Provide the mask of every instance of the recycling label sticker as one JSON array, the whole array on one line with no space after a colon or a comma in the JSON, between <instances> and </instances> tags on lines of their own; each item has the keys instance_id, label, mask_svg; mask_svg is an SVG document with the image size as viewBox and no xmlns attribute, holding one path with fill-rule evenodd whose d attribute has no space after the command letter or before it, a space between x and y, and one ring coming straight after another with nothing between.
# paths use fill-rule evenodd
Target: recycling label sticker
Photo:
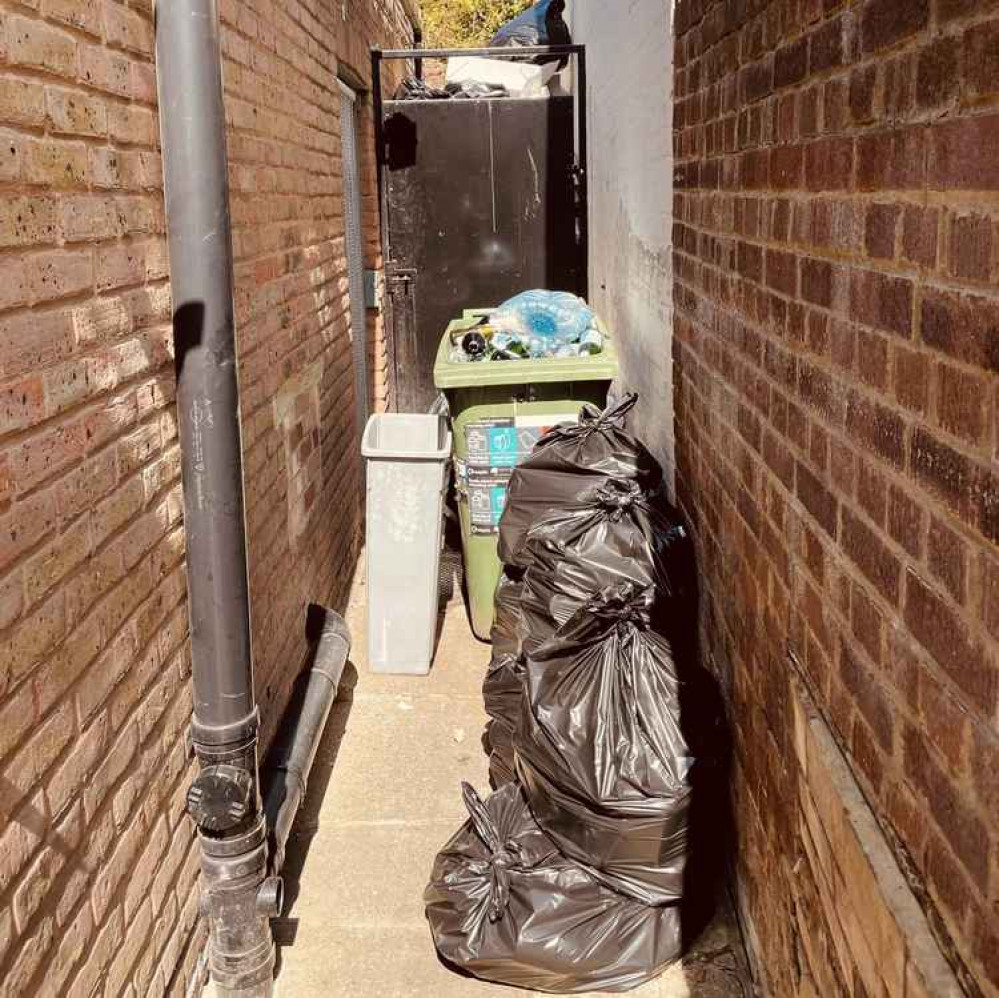
<instances>
[{"instance_id":1,"label":"recycling label sticker","mask_svg":"<svg viewBox=\"0 0 999 998\"><path fill-rule=\"evenodd\" d=\"M578 418L578 409L561 413L538 416L503 417L470 423L465 427L466 460L459 465L459 473L467 489L472 535L486 535L498 533L499 522L505 507L509 480L514 468L528 457L540 438L558 423L573 422Z\"/></svg>"},{"instance_id":2,"label":"recycling label sticker","mask_svg":"<svg viewBox=\"0 0 999 998\"><path fill-rule=\"evenodd\" d=\"M513 419L473 422L466 427L467 462L470 469L512 469L519 461L517 430Z\"/></svg>"},{"instance_id":3,"label":"recycling label sticker","mask_svg":"<svg viewBox=\"0 0 999 998\"><path fill-rule=\"evenodd\" d=\"M496 471L513 469L528 456L542 436L559 423L576 421L578 414L578 410L562 413L533 416L504 417L469 423L465 429L468 470L485 469Z\"/></svg>"},{"instance_id":4,"label":"recycling label sticker","mask_svg":"<svg viewBox=\"0 0 999 998\"><path fill-rule=\"evenodd\" d=\"M509 478L470 478L468 484L468 496L471 532L474 535L488 535L497 533L499 524L506 502Z\"/></svg>"}]
</instances>

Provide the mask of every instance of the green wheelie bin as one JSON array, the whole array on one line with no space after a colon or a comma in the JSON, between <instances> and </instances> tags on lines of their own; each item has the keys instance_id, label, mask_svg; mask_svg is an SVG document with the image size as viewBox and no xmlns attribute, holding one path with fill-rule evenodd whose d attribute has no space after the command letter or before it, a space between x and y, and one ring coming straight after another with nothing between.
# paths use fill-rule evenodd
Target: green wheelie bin
<instances>
[{"instance_id":1,"label":"green wheelie bin","mask_svg":"<svg viewBox=\"0 0 999 998\"><path fill-rule=\"evenodd\" d=\"M542 434L557 423L576 420L584 402L604 408L610 384L619 373L614 341L604 328L604 348L600 354L581 357L469 362L451 361L451 334L468 325L470 320L490 310L471 309L450 324L440 343L434 370L435 384L447 398L452 420L454 462L463 547L466 584L473 632L478 638L488 641L493 621L494 595L501 569L497 551L499 521L504 508L509 480L514 468L527 457Z\"/></svg>"}]
</instances>

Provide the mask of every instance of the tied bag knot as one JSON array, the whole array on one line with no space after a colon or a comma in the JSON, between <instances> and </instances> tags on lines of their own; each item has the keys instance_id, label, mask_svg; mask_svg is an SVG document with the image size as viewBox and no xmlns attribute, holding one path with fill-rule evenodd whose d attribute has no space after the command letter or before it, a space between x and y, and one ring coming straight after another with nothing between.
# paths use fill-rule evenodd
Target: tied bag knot
<instances>
[{"instance_id":1,"label":"tied bag knot","mask_svg":"<svg viewBox=\"0 0 999 998\"><path fill-rule=\"evenodd\" d=\"M491 885L489 901L489 918L491 922L497 922L503 917L509 904L510 891L509 870L521 868L521 851L518 842L509 840L498 850L493 853L489 861L491 878Z\"/></svg>"},{"instance_id":2,"label":"tied bag knot","mask_svg":"<svg viewBox=\"0 0 999 998\"><path fill-rule=\"evenodd\" d=\"M535 450L542 449L555 441L589 437L590 433L599 432L612 427L620 428L624 425L625 417L638 402L638 394L632 393L627 395L618 403L602 411L588 402L581 409L576 424L560 424L548 431L537 444Z\"/></svg>"},{"instance_id":3,"label":"tied bag knot","mask_svg":"<svg viewBox=\"0 0 999 998\"><path fill-rule=\"evenodd\" d=\"M621 645L628 645L638 634L650 630L652 623L652 610L655 598L654 587L641 587L631 581L617 583L602 590L580 608L576 616L589 618L590 624L586 627L595 626L598 630L602 627L606 636L614 635ZM563 629L567 629L574 618Z\"/></svg>"},{"instance_id":4,"label":"tied bag knot","mask_svg":"<svg viewBox=\"0 0 999 998\"><path fill-rule=\"evenodd\" d=\"M651 625L651 614L655 596L653 587L640 587L632 582L623 582L607 588L597 594L585 609L597 617L611 621L620 638L631 637L634 633L648 630Z\"/></svg>"},{"instance_id":5,"label":"tied bag knot","mask_svg":"<svg viewBox=\"0 0 999 998\"><path fill-rule=\"evenodd\" d=\"M533 662L549 661L591 645L600 644L613 634L623 643L627 643L641 633L650 631L652 627L652 611L655 600L655 586L640 586L632 581L622 581L606 587L585 602L546 640L540 642L529 656Z\"/></svg>"},{"instance_id":6,"label":"tied bag knot","mask_svg":"<svg viewBox=\"0 0 999 998\"><path fill-rule=\"evenodd\" d=\"M594 496L597 506L608 514L608 518L615 523L621 522L624 517L638 507L647 506L647 498L637 482L612 479L599 486L595 491Z\"/></svg>"},{"instance_id":7,"label":"tied bag knot","mask_svg":"<svg viewBox=\"0 0 999 998\"><path fill-rule=\"evenodd\" d=\"M481 798L468 783L462 783L462 794L474 829L491 854L483 866L487 864L490 878L489 909L488 914L490 922L496 923L503 918L510 901L510 887L509 874L511 870L522 870L527 867L521 844L513 839L504 840L489 814Z\"/></svg>"}]
</instances>

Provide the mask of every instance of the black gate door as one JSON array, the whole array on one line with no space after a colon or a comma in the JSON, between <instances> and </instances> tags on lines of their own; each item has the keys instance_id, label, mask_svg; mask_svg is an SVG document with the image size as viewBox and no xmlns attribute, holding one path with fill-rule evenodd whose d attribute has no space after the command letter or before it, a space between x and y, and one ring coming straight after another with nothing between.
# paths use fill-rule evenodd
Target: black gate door
<instances>
[{"instance_id":1,"label":"black gate door","mask_svg":"<svg viewBox=\"0 0 999 998\"><path fill-rule=\"evenodd\" d=\"M432 369L440 340L447 323L467 308L492 306L528 288L568 290L586 297L585 187L577 159L576 110L572 96L541 99L390 101L382 103L382 176L389 328L394 351L396 406L403 411L425 411L436 398Z\"/></svg>"}]
</instances>

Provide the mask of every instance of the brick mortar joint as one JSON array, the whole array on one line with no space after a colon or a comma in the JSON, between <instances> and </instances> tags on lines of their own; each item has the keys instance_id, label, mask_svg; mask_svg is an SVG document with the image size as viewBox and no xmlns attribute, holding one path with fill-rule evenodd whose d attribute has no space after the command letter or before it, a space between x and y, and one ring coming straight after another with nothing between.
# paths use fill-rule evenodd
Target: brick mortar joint
<instances>
[{"instance_id":1,"label":"brick mortar joint","mask_svg":"<svg viewBox=\"0 0 999 998\"><path fill-rule=\"evenodd\" d=\"M837 491L838 500L855 516L860 517L870 531L877 535L882 542L889 541L900 564L900 581L899 602L897 606L887 600L841 547L839 541L831 540L837 566L846 570L852 581L859 584L869 599L873 600L886 620L903 621L903 614L906 571L925 567L893 540L853 498ZM802 521L813 522L811 515L796 494L789 491L760 456L758 467L774 489L785 496L788 504ZM964 695L953 679L924 652L921 656L933 675L963 703ZM874 663L862 645L856 645L855 638L850 647L859 650L862 658L883 685L893 693L901 691L889 680L880 664ZM977 606L962 607L953 601L950 594L934 586L933 591L966 620L977 623ZM839 634L853 636L853 626L833 603L830 611L840 625ZM821 590L822 584L811 573L798 556L791 554L793 567L803 567ZM975 631L990 646L998 645L983 626ZM904 714L919 728L923 721L915 714L910 712L903 699ZM738 479L738 468L719 454L719 459L728 467L733 479ZM972 714L972 722L989 731L988 719ZM737 508L736 513L747 530L752 528ZM796 449L795 445L785 439L787 449ZM918 571L919 576L924 579L925 571ZM776 580L784 588L782 580Z\"/></svg>"},{"instance_id":2,"label":"brick mortar joint","mask_svg":"<svg viewBox=\"0 0 999 998\"><path fill-rule=\"evenodd\" d=\"M745 235L734 229L713 228L678 218L674 224L718 241L740 243L797 256L804 260L817 260L890 277L912 281L915 292L927 290L999 300L999 291L985 279L969 284L968 279L951 275L943 271L947 260L941 259L934 269L901 259L869 256L861 246L854 249L840 249L834 246L803 242L790 237L783 239L758 235ZM773 191L767 192L726 195L737 202L740 198L758 201L761 205L774 203L775 198L792 206L825 203L832 205L856 205L863 209L883 206L904 208L941 209L945 202L927 202L921 199L906 200L890 195L872 195L869 200L844 191L837 196L830 191L828 197L809 197L806 191ZM950 228L953 222L970 216L943 211L938 225ZM674 247L673 252L707 266L716 267L681 247ZM705 196L720 195L719 191L689 190L684 193ZM989 221L999 221L999 210L993 202L985 210L996 216ZM784 299L788 296L767 286L757 285ZM948 242L946 238L940 241L945 249ZM807 303L812 309L824 307Z\"/></svg>"},{"instance_id":3,"label":"brick mortar joint","mask_svg":"<svg viewBox=\"0 0 999 998\"><path fill-rule=\"evenodd\" d=\"M886 620L903 621L904 593L904 580L908 570L916 569L920 579L925 577L924 565L896 544L852 497L844 497L844 493L837 493L837 497L855 517L862 517L867 529L876 534L882 541L892 540L891 550L900 562L900 579L899 602L897 606L886 599L841 547L839 541L830 538L838 568L847 568L851 579L860 585L869 598L873 600ZM796 493L791 493L760 456L759 468L773 488L786 497L786 501L802 521L814 522L813 518ZM969 619L974 625L977 621L976 606L963 607L956 603L949 594L934 584L933 591L964 619ZM963 702L964 694L951 678L934 663L928 661L933 671L948 689L952 689L959 700ZM841 616L837 608L833 607L835 616L844 622L843 632L852 634L852 623ZM990 647L998 644L988 632L975 629ZM733 477L738 477L738 468L725 461ZM736 511L746 529L750 531L751 525ZM820 589L822 583L808 572ZM880 675L882 668L878 664L874 670ZM987 724L987 719L977 723ZM795 557L794 565L800 561ZM788 442L788 448L795 446Z\"/></svg>"},{"instance_id":4,"label":"brick mortar joint","mask_svg":"<svg viewBox=\"0 0 999 998\"><path fill-rule=\"evenodd\" d=\"M717 539L716 538L714 542L716 546L718 543Z\"/></svg>"},{"instance_id":5,"label":"brick mortar joint","mask_svg":"<svg viewBox=\"0 0 999 998\"><path fill-rule=\"evenodd\" d=\"M941 946L949 964L957 966L958 971L966 981L970 976L943 918L939 914L923 879L909 857L908 852L889 826L885 825L879 813L877 802L872 802L865 789L866 779L853 768L853 754L827 710L824 696L814 686L809 675L791 648L785 648L786 658L791 667L792 682L797 680L807 692L812 704L845 760L851 763L848 768L853 779L861 792L867 807L879 830L889 847L898 867L913 893L928 912L930 928L937 942ZM698 531L694 530L695 541L700 549L697 537ZM723 616L721 624L727 623Z\"/></svg>"},{"instance_id":6,"label":"brick mortar joint","mask_svg":"<svg viewBox=\"0 0 999 998\"><path fill-rule=\"evenodd\" d=\"M885 405L885 393L828 359L792 345L787 347L779 335L744 313L732 308L721 308L721 313L752 329L769 342L779 342L783 351L799 359L802 353L807 353L808 363L832 378L839 386L860 394L868 401L891 410L906 420L906 431L926 430L936 438L943 437L947 445L975 463L982 465L991 463L991 438L986 438L978 451L966 440L943 427L929 423L917 412L894 400ZM863 329L885 340L887 344L903 347L937 362L982 377L982 366L950 357L914 338L903 338L852 319L844 319L850 326ZM788 298L770 287L740 277L740 280L790 304L799 304L808 309L833 318L843 318L834 306L824 307L796 298ZM679 251L681 255L703 267L724 276L735 272ZM784 395L784 391L771 377L764 366L757 365L740 349L739 355ZM701 297L705 297L702 286L689 284L678 276L675 281ZM729 345L711 328L710 333L720 342ZM921 303L914 290L914 309ZM854 379L843 385L843 375ZM914 323L913 331L918 333L918 324ZM997 380L995 375L988 375L989 380ZM885 469L890 470L891 466L885 463Z\"/></svg>"},{"instance_id":7,"label":"brick mortar joint","mask_svg":"<svg viewBox=\"0 0 999 998\"><path fill-rule=\"evenodd\" d=\"M85 866L87 859L87 833L99 824L101 814L108 815L112 807L114 792L110 789L99 811L88 824L77 850L67 861L57 880L57 884L63 880L63 887L75 873L73 858L82 858ZM110 901L103 919L94 923L93 936L97 936L112 923L117 913L122 911L121 903L127 890L127 883L123 878L116 886L112 899L117 898L117 903ZM34 914L19 936L30 946L34 932L47 915L43 905ZM182 769L164 797L164 803L158 813L161 816L169 814L170 804L178 786L187 778L187 771ZM74 917L83 907L91 905L91 896L89 892L83 892L71 911L64 920L63 925L70 925ZM30 859L19 876L8 888L7 897L11 899L31 867ZM134 827L138 827L143 816L141 812L136 814L125 832L119 833L120 840ZM76 975L70 970L70 980L83 971L86 961L81 955L73 965L76 969ZM166 751L167 756L185 739L182 731ZM165 864L169 849L157 863L157 870ZM122 773L115 785L120 787L127 778L127 774ZM46 969L43 963L36 972L36 979ZM169 711L165 711L160 723L164 723Z\"/></svg>"}]
</instances>

